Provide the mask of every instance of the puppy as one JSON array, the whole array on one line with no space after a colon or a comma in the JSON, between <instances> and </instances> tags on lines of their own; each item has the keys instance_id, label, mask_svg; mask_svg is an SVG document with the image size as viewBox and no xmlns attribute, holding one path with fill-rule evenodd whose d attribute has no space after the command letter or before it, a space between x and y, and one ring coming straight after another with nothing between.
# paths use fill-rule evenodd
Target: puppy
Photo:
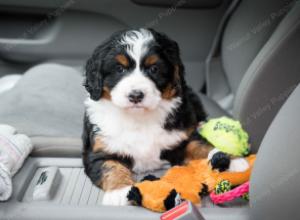
<instances>
[{"instance_id":1,"label":"puppy","mask_svg":"<svg viewBox=\"0 0 300 220\"><path fill-rule=\"evenodd\" d=\"M206 158L212 147L201 140L196 130L198 123L206 119L206 115L197 96L186 84L184 77L184 68L177 43L166 36L151 29L141 29L118 32L96 49L86 65L85 87L89 94L85 102L86 111L84 119L83 142L83 161L86 173L93 183L105 191L103 204L110 205L127 205L127 194L134 181L132 174L157 169L167 162L173 165L181 164L191 159Z\"/></svg>"}]
</instances>

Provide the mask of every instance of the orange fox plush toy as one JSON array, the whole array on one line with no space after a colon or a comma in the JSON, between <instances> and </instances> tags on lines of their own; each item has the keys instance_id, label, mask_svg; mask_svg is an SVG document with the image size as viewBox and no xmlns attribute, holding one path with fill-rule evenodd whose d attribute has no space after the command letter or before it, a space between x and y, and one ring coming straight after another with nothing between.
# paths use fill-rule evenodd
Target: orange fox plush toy
<instances>
[{"instance_id":1,"label":"orange fox plush toy","mask_svg":"<svg viewBox=\"0 0 300 220\"><path fill-rule=\"evenodd\" d=\"M251 155L245 158L249 164L249 168L242 172L228 172L230 171L220 172L212 168L208 160L206 159L190 161L186 166L176 166L169 169L164 176L159 179L153 176L148 176L141 182L135 184L130 191L128 195L128 199L135 204L157 212L163 212L172 208L177 205L183 200L189 200L195 204L201 204L201 198L211 192L220 181L224 180L228 180L234 185L239 185L244 183L249 180L251 172L256 157L255 155Z\"/></svg>"}]
</instances>

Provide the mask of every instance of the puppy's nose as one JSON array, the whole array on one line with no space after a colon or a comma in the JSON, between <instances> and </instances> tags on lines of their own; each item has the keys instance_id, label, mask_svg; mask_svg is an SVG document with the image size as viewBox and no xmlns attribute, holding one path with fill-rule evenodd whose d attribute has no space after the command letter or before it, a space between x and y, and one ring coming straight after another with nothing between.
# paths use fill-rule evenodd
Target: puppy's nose
<instances>
[{"instance_id":1,"label":"puppy's nose","mask_svg":"<svg viewBox=\"0 0 300 220\"><path fill-rule=\"evenodd\" d=\"M136 104L142 101L144 97L144 93L142 91L138 90L132 90L130 94L128 96L129 101Z\"/></svg>"}]
</instances>

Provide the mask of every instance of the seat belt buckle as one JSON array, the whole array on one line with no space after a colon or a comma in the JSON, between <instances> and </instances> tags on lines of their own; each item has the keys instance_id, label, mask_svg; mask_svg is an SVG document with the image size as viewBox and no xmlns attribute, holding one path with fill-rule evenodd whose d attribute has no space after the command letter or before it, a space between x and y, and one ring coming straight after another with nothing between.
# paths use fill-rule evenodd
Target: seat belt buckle
<instances>
[{"instance_id":1,"label":"seat belt buckle","mask_svg":"<svg viewBox=\"0 0 300 220\"><path fill-rule=\"evenodd\" d=\"M184 201L186 202L183 202L179 205L166 212L161 215L160 220L205 220L204 218L196 207L189 201Z\"/></svg>"}]
</instances>

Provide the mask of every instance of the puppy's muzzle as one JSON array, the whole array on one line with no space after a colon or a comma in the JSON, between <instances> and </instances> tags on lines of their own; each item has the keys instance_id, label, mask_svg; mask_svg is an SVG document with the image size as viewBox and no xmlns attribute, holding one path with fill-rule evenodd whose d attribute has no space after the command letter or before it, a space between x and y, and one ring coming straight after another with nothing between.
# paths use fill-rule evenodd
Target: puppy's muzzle
<instances>
[{"instance_id":1,"label":"puppy's muzzle","mask_svg":"<svg viewBox=\"0 0 300 220\"><path fill-rule=\"evenodd\" d=\"M132 90L128 96L129 101L135 104L137 104L143 101L143 100L145 96L145 94L140 90Z\"/></svg>"}]
</instances>

